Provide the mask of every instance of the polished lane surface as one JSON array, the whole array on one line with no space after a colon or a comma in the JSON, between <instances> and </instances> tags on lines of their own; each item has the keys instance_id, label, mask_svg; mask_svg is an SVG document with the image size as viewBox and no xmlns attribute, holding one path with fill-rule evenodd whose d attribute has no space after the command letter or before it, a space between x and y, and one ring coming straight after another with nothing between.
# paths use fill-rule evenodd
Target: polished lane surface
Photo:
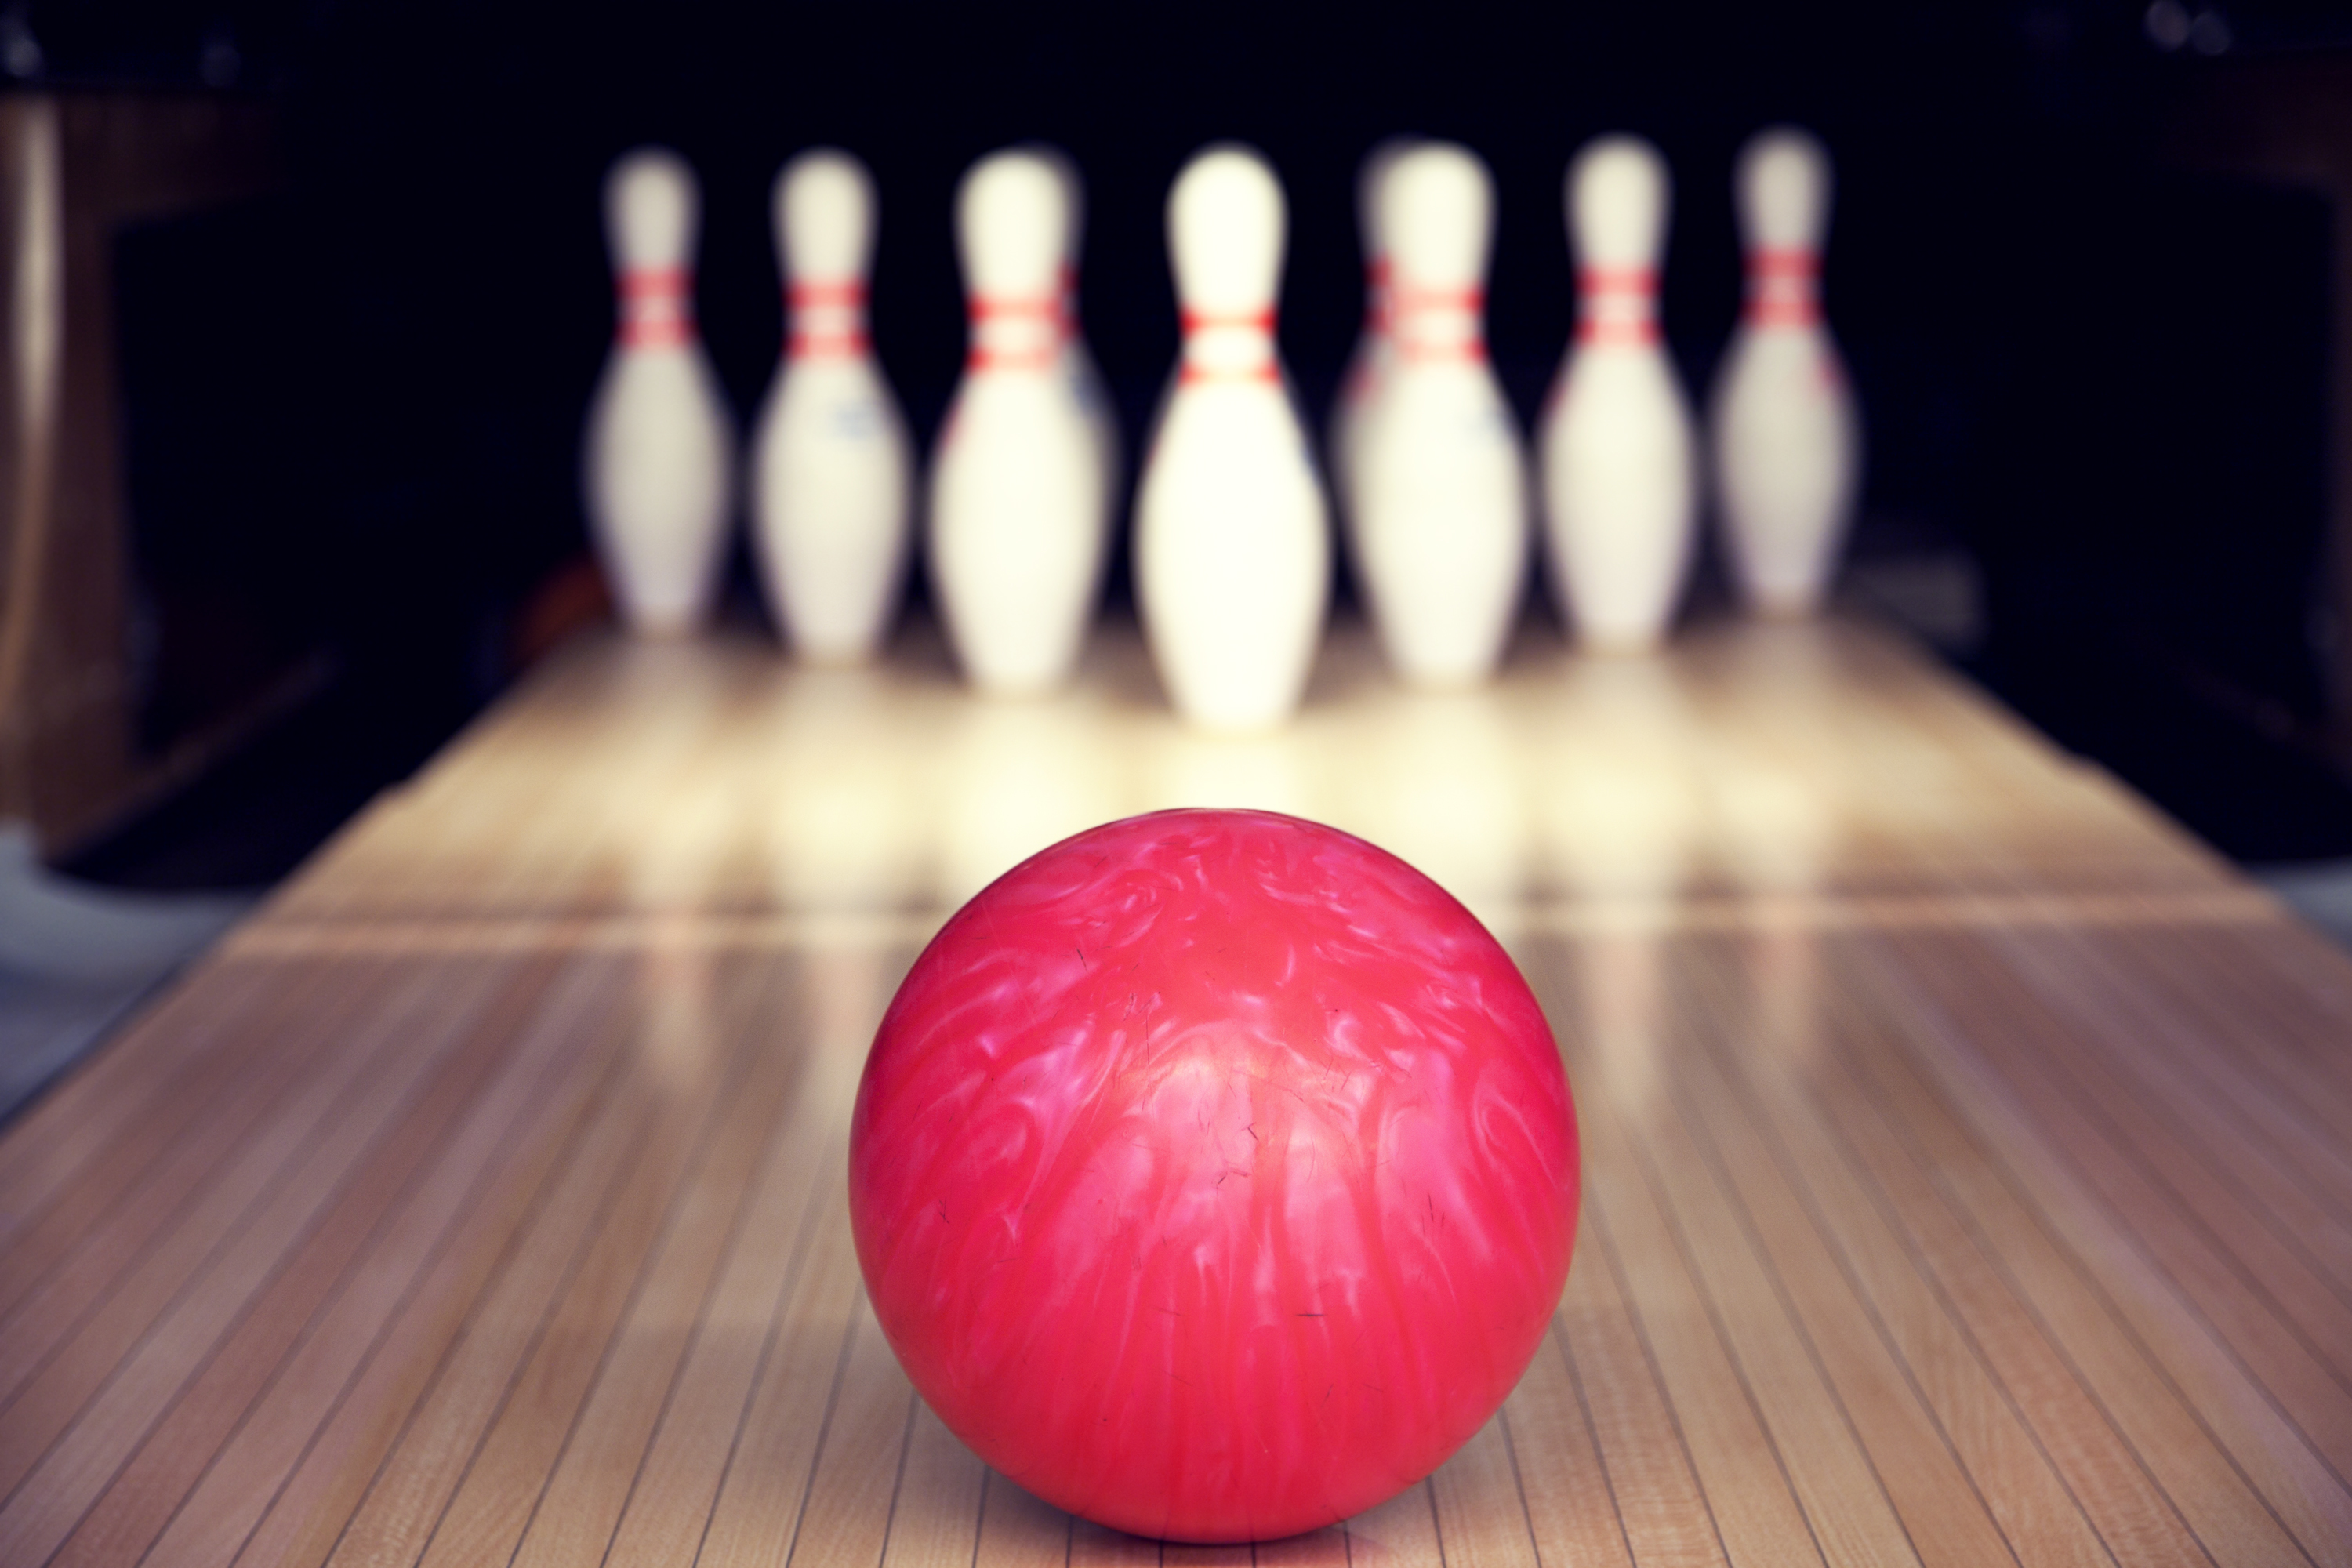
<instances>
[{"instance_id":1,"label":"polished lane surface","mask_svg":"<svg viewBox=\"0 0 2352 1568\"><path fill-rule=\"evenodd\" d=\"M2061 757L1903 644L1862 625L1699 627L1661 659L1583 660L1531 630L1495 689L1444 698L1396 690L1359 629L1333 637L1299 721L1281 736L1222 742L1186 734L1167 713L1132 628L1100 632L1076 691L1032 705L972 700L919 634L878 671L795 670L750 637L677 646L575 645L351 829L147 1016L0 1136L0 1563L1248 1563L1252 1550L1160 1547L1069 1520L982 1468L910 1394L863 1300L843 1206L843 1132L866 1043L898 977L949 909L1029 851L1096 821L1170 805L1256 805L1328 820L1404 855L1461 897L1513 950L1550 1016L1580 1103L1587 1173L1580 1247L1554 1330L1502 1415L1426 1483L1342 1527L1255 1549L1260 1563L2327 1563L2352 1560L2352 963L2100 774Z\"/></svg>"}]
</instances>

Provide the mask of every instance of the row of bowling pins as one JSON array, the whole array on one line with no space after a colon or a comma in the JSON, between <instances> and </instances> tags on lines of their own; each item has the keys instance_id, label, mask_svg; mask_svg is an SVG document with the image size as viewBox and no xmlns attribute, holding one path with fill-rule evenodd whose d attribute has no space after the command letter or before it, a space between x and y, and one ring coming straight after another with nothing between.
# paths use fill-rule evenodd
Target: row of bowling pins
<instances>
[{"instance_id":1,"label":"row of bowling pins","mask_svg":"<svg viewBox=\"0 0 2352 1568\"><path fill-rule=\"evenodd\" d=\"M1066 158L1042 147L987 159L966 177L959 197L959 235L971 300L971 354L932 470L933 559L958 644L980 685L1007 690L1045 689L1067 673L1096 589L1121 464L1116 420L1075 324L1078 180ZM870 658L885 637L910 552L913 466L908 429L870 350L866 305L877 206L870 175L849 153L823 148L795 157L777 176L773 219L786 280L787 331L782 362L758 418L750 472L756 558L766 595L787 640L804 658L842 664ZM697 188L690 169L670 152L644 148L618 161L605 181L605 220L619 297L616 341L590 408L583 484L595 541L625 620L638 633L671 636L696 628L711 608L736 500L732 423L691 318Z\"/></svg>"},{"instance_id":2,"label":"row of bowling pins","mask_svg":"<svg viewBox=\"0 0 2352 1568\"><path fill-rule=\"evenodd\" d=\"M1391 660L1410 679L1440 684L1475 678L1493 667L1522 586L1526 469L1478 330L1491 218L1491 182L1474 154L1450 144L1394 141L1375 149L1363 168L1360 191L1370 314L1329 430L1334 478ZM1647 142L1619 134L1592 142L1571 163L1566 184L1567 225L1578 263L1579 323L1538 424L1539 496L1554 595L1588 647L1644 648L1663 636L1693 559L1700 478L1693 418L1660 338L1656 300L1671 198L1666 163ZM1819 257L1828 216L1831 169L1820 142L1801 131L1779 127L1756 134L1740 153L1733 182L1747 265L1748 302L1715 385L1709 423L1716 492L1730 564L1745 600L1767 616L1809 615L1822 602L1859 485L1860 421L1819 306Z\"/></svg>"},{"instance_id":3,"label":"row of bowling pins","mask_svg":"<svg viewBox=\"0 0 2352 1568\"><path fill-rule=\"evenodd\" d=\"M1168 231L1184 330L1181 355L1155 419L1137 501L1137 590L1154 660L1180 710L1205 727L1248 730L1277 722L1297 705L1325 617L1330 542L1323 491L1273 335L1286 222L1280 184L1255 152L1226 144L1196 155L1171 190ZM1524 592L1530 513L1525 455L1483 350L1483 285L1492 230L1492 184L1475 155L1447 143L1391 142L1374 151L1360 186L1372 297L1328 442L1353 560L1391 663L1416 685L1464 685L1494 668ZM999 693L1045 690L1068 677L1100 586L1119 468L1117 430L1076 329L1073 298L1079 190L1068 162L1045 149L1014 149L981 161L958 192L957 227L970 303L971 350L930 469L930 561L950 637L974 684ZM866 342L864 296L875 212L870 179L847 154L826 150L797 157L779 176L774 206L791 318L784 361L761 415L751 467L756 558L784 636L803 657L843 662L871 656L886 632L910 548L910 444ZM1612 136L1584 150L1569 172L1569 220L1580 263L1580 326L1541 422L1541 488L1555 591L1589 645L1638 648L1663 635L1691 556L1697 484L1692 423L1656 333L1655 280L1668 202L1664 163L1645 142ZM733 507L731 431L690 317L693 178L674 155L647 150L623 159L607 183L607 217L621 295L619 339L591 412L585 479L591 521L626 619L648 633L690 629L708 611ZM1783 130L1751 142L1737 175L1750 300L1715 399L1716 467L1733 562L1751 602L1770 613L1803 612L1819 599L1853 491L1860 447L1854 415L1818 311L1815 258L1828 204L1827 162L1811 137Z\"/></svg>"}]
</instances>

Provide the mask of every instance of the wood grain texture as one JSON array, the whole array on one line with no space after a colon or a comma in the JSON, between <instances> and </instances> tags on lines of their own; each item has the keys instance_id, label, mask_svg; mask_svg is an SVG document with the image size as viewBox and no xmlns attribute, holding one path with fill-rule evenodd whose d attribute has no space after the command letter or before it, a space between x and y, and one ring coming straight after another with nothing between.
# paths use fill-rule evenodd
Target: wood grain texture
<instances>
[{"instance_id":1,"label":"wood grain texture","mask_svg":"<svg viewBox=\"0 0 2352 1568\"><path fill-rule=\"evenodd\" d=\"M1103 630L1076 690L1036 704L974 702L919 631L878 670L794 670L754 640L575 646L352 828L137 1024L0 1134L0 1563L322 1568L384 1564L1344 1565L2336 1564L2352 1548L2352 963L2096 773L2060 756L1894 640L1835 621L1813 627L1702 626L1657 660L1584 661L1531 634L1494 689L1444 699L1395 690L1358 628L1335 633L1297 724L1258 741L1191 737L1164 710L1132 628ZM1164 1547L1073 1520L981 1464L914 1395L865 1301L844 1211L844 1136L867 1038L899 975L950 909L1030 851L1100 820L1177 804L1258 805L1327 820L1406 855L1486 919L1526 968L1559 1037L1585 1131L1584 1224L1555 1328L1505 1408L1429 1479L1344 1525L1253 1548Z\"/></svg>"}]
</instances>

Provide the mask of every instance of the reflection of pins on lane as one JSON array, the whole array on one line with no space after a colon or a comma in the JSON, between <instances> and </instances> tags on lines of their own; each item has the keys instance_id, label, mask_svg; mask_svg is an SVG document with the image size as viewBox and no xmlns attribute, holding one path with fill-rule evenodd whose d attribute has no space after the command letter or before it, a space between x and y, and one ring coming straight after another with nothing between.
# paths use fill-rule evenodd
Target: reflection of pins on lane
<instances>
[{"instance_id":1,"label":"reflection of pins on lane","mask_svg":"<svg viewBox=\"0 0 2352 1568\"><path fill-rule=\"evenodd\" d=\"M1477 157L1453 143L1423 142L1396 157L1380 191L1381 226L1389 247L1391 328L1389 363L1359 427L1355 549L1383 648L1399 675L1416 685L1460 685L1486 679L1498 660L1523 589L1527 550L1525 459L1516 427L1487 360L1483 331L1484 283L1492 228L1492 181Z\"/></svg>"},{"instance_id":2,"label":"reflection of pins on lane","mask_svg":"<svg viewBox=\"0 0 2352 1568\"><path fill-rule=\"evenodd\" d=\"M761 416L752 466L759 557L769 603L789 644L805 657L830 663L863 660L877 651L894 610L910 542L911 456L904 424L871 352L866 328L866 282L874 230L873 184L863 165L845 153L828 149L801 153L782 169L775 185L774 221L787 282L788 325L784 356Z\"/></svg>"},{"instance_id":3,"label":"reflection of pins on lane","mask_svg":"<svg viewBox=\"0 0 2352 1568\"><path fill-rule=\"evenodd\" d=\"M931 565L951 641L970 678L983 690L1011 694L1045 690L1066 680L1075 664L1097 589L1107 541L1097 439L1075 391L1066 348L1065 262L1070 217L1069 187L1053 163L1033 153L1013 150L985 158L964 176L955 213L972 333L967 366L942 428L930 486Z\"/></svg>"},{"instance_id":4,"label":"reflection of pins on lane","mask_svg":"<svg viewBox=\"0 0 2352 1568\"><path fill-rule=\"evenodd\" d=\"M1167 223L1183 330L1180 373L1147 458L1137 501L1137 587L1151 653L1176 706L1192 723L1218 730L1265 729L1286 719L1302 696L1327 606L1330 552L1325 503L1276 353L1274 310L1285 244L1285 203L1274 173L1255 151L1227 143L1197 153L1170 192Z\"/></svg>"},{"instance_id":5,"label":"reflection of pins on lane","mask_svg":"<svg viewBox=\"0 0 2352 1568\"><path fill-rule=\"evenodd\" d=\"M1371 149L1360 167L1357 184L1359 227L1365 268L1366 313L1330 416L1327 440L1332 487L1341 513L1351 528L1356 521L1360 431L1368 410L1383 381L1391 360L1390 247L1382 226L1381 197L1389 173L1400 156L1413 145L1412 138L1388 137Z\"/></svg>"},{"instance_id":6,"label":"reflection of pins on lane","mask_svg":"<svg viewBox=\"0 0 2352 1568\"><path fill-rule=\"evenodd\" d=\"M604 184L605 219L617 289L617 338L592 401L583 457L583 492L593 534L625 621L639 633L667 636L690 630L708 616L731 512L734 439L730 416L696 331L692 315L693 246L699 201L694 176L683 160L665 150L642 149L616 162Z\"/></svg>"},{"instance_id":7,"label":"reflection of pins on lane","mask_svg":"<svg viewBox=\"0 0 2352 1568\"><path fill-rule=\"evenodd\" d=\"M1832 574L1857 485L1862 450L1858 416L1818 302L1818 258L1827 216L1832 178L1827 155L1817 140L1800 130L1780 128L1759 132L1741 152L1734 184L1747 260L1747 307L1714 388L1710 422L1717 489L1729 552L1743 595L1753 608L1767 615L1801 616L1818 608Z\"/></svg>"},{"instance_id":8,"label":"reflection of pins on lane","mask_svg":"<svg viewBox=\"0 0 2352 1568\"><path fill-rule=\"evenodd\" d=\"M1023 149L1048 161L1066 187L1069 216L1061 279L1064 370L1088 426L1094 446L1100 511L1108 544L1122 462L1121 442L1117 416L1102 375L1084 339L1080 327L1077 299L1078 261L1085 224L1084 184L1075 163L1058 149L1042 144Z\"/></svg>"},{"instance_id":9,"label":"reflection of pins on lane","mask_svg":"<svg viewBox=\"0 0 2352 1568\"><path fill-rule=\"evenodd\" d=\"M1670 182L1663 158L1648 142L1616 135L1590 143L1570 166L1568 182L1569 222L1579 263L1579 329L1547 407L1540 439L1554 591L1588 646L1602 648L1639 648L1655 644L1670 617L1689 559L1694 502L1694 453L1690 416L1660 340L1655 313L1656 280L1665 226Z\"/></svg>"}]
</instances>

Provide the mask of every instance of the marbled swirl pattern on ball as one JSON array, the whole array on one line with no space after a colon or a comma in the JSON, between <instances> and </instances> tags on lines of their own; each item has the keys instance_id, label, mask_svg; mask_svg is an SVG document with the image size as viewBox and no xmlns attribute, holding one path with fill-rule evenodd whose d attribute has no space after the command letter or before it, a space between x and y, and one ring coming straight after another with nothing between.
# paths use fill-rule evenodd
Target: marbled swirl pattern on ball
<instances>
[{"instance_id":1,"label":"marbled swirl pattern on ball","mask_svg":"<svg viewBox=\"0 0 2352 1568\"><path fill-rule=\"evenodd\" d=\"M1371 845L1313 823L1257 812L1172 811L1118 822L1055 845L993 883L956 915L920 957L881 1023L852 1121L850 1195L857 1249L879 1320L914 1384L946 1424L1008 1477L1061 1507L1138 1533L1209 1542L1270 1538L1331 1522L1378 1502L1433 1470L1496 1409L1531 1358L1560 1295L1574 1237L1579 1172L1572 1106L1550 1031L1517 967L1483 927L1426 877Z\"/></svg>"}]
</instances>

